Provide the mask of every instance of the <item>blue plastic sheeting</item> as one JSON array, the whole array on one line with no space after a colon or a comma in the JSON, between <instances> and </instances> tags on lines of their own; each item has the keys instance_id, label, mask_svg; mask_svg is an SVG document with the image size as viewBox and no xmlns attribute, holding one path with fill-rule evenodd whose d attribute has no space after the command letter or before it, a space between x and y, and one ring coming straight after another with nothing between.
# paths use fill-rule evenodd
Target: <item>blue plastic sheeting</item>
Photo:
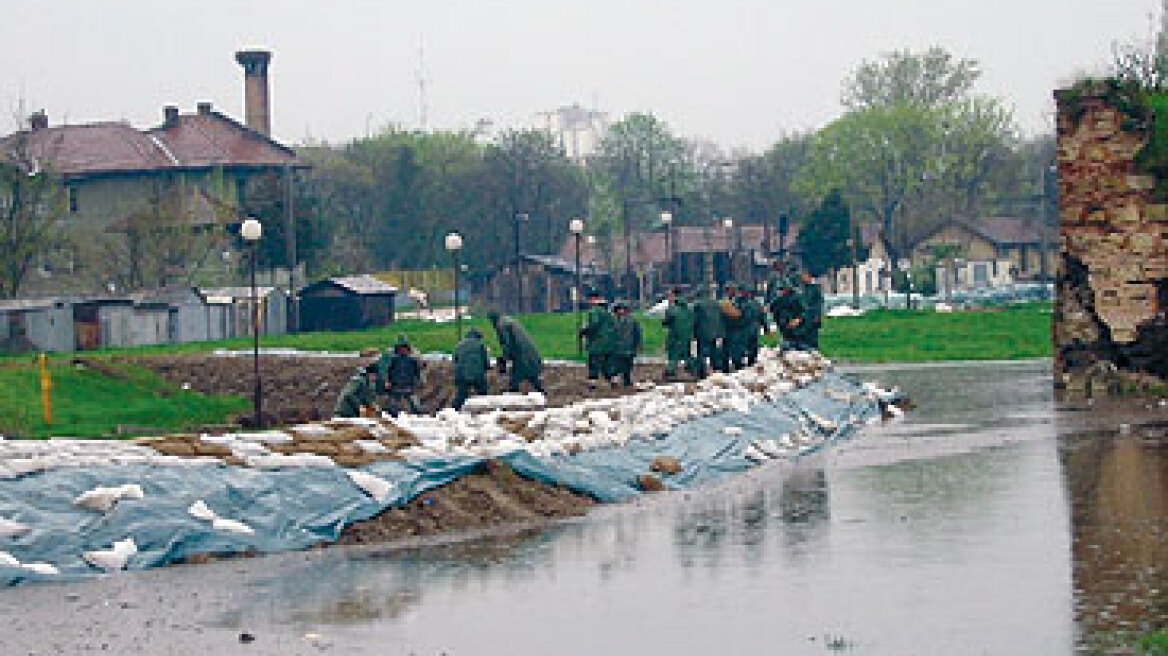
<instances>
[{"instance_id":1,"label":"blue plastic sheeting","mask_svg":"<svg viewBox=\"0 0 1168 656\"><path fill-rule=\"evenodd\" d=\"M59 568L60 575L40 575L24 569L0 566L0 584L13 585L35 580L72 580L102 573L82 560L81 552L109 548L114 542L132 536L140 551L129 560L128 569L144 569L176 562L197 554L288 551L336 539L347 525L372 517L475 470L483 459L463 458L416 463L384 462L363 469L395 484L392 496L383 503L374 501L352 483L342 468L310 468L267 471L225 466L166 467L119 466L85 469L63 468L0 483L0 516L20 521L33 529L19 538L0 541L0 547L23 563L47 562ZM714 482L755 465L742 454L751 442L816 425L805 420L807 411L841 425L836 431L824 434L826 444L849 437L864 421L880 412L878 406L858 396L859 384L845 377L830 374L813 385L795 391L773 404L757 405L748 414L729 412L688 422L661 439L632 442L625 446L542 460L520 451L501 458L518 472L533 479L563 486L605 502L623 501L639 493L636 480L658 456L676 456L685 468L680 474L664 477L667 486L677 489ZM145 499L121 501L105 515L73 507L72 500L96 486L113 486L137 482L145 491ZM255 530L254 536L222 532L188 514L187 507L200 498L220 517L244 522ZM828 388L854 395L858 400L842 402L825 393ZM728 426L742 427L742 434L728 437L721 430Z\"/></svg>"}]
</instances>

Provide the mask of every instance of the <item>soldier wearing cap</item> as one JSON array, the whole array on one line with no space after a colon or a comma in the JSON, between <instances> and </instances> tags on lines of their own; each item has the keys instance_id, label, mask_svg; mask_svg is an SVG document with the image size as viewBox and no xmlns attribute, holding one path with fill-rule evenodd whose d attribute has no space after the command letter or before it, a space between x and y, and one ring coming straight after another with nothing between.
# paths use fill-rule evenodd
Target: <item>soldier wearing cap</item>
<instances>
[{"instance_id":1,"label":"soldier wearing cap","mask_svg":"<svg viewBox=\"0 0 1168 656\"><path fill-rule=\"evenodd\" d=\"M396 416L404 405L411 414L422 414L415 394L417 389L421 386L422 362L413 355L412 347L404 333L394 345L392 355L388 352L382 355L377 365L377 377L378 392L386 396L385 408L392 416Z\"/></svg>"},{"instance_id":2,"label":"soldier wearing cap","mask_svg":"<svg viewBox=\"0 0 1168 656\"><path fill-rule=\"evenodd\" d=\"M622 384L626 387L631 387L633 383L632 376L636 355L641 349L643 340L640 325L632 314L628 303L624 301L619 301L614 306L616 316L615 325L615 331L616 335L613 362L612 375L621 377Z\"/></svg>"},{"instance_id":3,"label":"soldier wearing cap","mask_svg":"<svg viewBox=\"0 0 1168 656\"><path fill-rule=\"evenodd\" d=\"M616 343L616 326L615 317L608 309L603 298L598 291L593 290L588 293L589 310L587 314L585 324L580 331L580 335L586 339L588 378L591 384L602 378L608 380L614 375L612 362Z\"/></svg>"},{"instance_id":4,"label":"soldier wearing cap","mask_svg":"<svg viewBox=\"0 0 1168 656\"><path fill-rule=\"evenodd\" d=\"M767 315L765 310L749 288L742 286L739 290L738 304L745 324L743 354L742 352L743 365L752 366L757 363L760 347L760 340L761 334L769 330Z\"/></svg>"},{"instance_id":5,"label":"soldier wearing cap","mask_svg":"<svg viewBox=\"0 0 1168 656\"><path fill-rule=\"evenodd\" d=\"M472 392L482 395L488 394L489 389L487 375L489 364L489 355L482 339L482 334L475 328L471 328L464 339L457 344L453 352L454 375L456 390L456 396L452 406L456 411L461 409Z\"/></svg>"},{"instance_id":6,"label":"soldier wearing cap","mask_svg":"<svg viewBox=\"0 0 1168 656\"><path fill-rule=\"evenodd\" d=\"M722 309L717 300L713 299L708 288L703 288L699 293L699 298L694 307L695 323L695 334L697 355L695 371L699 378L704 378L710 369L725 371L726 367L724 360L723 341L726 335Z\"/></svg>"},{"instance_id":7,"label":"soldier wearing cap","mask_svg":"<svg viewBox=\"0 0 1168 656\"><path fill-rule=\"evenodd\" d=\"M378 411L375 392L377 371L376 363L359 367L350 378L338 396L334 405L333 416L338 417L358 417Z\"/></svg>"},{"instance_id":8,"label":"soldier wearing cap","mask_svg":"<svg viewBox=\"0 0 1168 656\"><path fill-rule=\"evenodd\" d=\"M779 283L779 293L770 303L770 309L774 323L783 338L784 342L792 344L798 342L801 337L798 326L802 323L803 307L791 281L783 278Z\"/></svg>"},{"instance_id":9,"label":"soldier wearing cap","mask_svg":"<svg viewBox=\"0 0 1168 656\"><path fill-rule=\"evenodd\" d=\"M684 297L681 289L674 287L669 294L669 306L661 322L667 331L666 342L667 363L665 373L667 380L677 377L677 366L680 361L688 371L695 371L692 353L692 344L694 337L694 313Z\"/></svg>"},{"instance_id":10,"label":"soldier wearing cap","mask_svg":"<svg viewBox=\"0 0 1168 656\"><path fill-rule=\"evenodd\" d=\"M734 285L727 285L727 300L733 308L733 312L724 312L724 322L726 331L725 344L725 357L729 371L735 371L743 367L748 344L749 318L745 311L744 302L741 297L742 287Z\"/></svg>"},{"instance_id":11,"label":"soldier wearing cap","mask_svg":"<svg viewBox=\"0 0 1168 656\"><path fill-rule=\"evenodd\" d=\"M800 334L800 341L808 348L819 349L819 333L821 328L824 311L824 297L820 286L810 272L804 271L801 276L799 296L802 307Z\"/></svg>"}]
</instances>

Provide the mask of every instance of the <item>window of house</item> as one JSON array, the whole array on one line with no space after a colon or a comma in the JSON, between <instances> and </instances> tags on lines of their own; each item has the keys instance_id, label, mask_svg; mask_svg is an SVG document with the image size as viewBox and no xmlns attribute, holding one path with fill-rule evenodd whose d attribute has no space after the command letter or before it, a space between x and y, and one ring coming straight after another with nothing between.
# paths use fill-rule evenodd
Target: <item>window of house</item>
<instances>
[{"instance_id":1,"label":"window of house","mask_svg":"<svg viewBox=\"0 0 1168 656\"><path fill-rule=\"evenodd\" d=\"M75 186L69 186L67 189L68 208L70 213L76 213L79 211L78 190Z\"/></svg>"}]
</instances>

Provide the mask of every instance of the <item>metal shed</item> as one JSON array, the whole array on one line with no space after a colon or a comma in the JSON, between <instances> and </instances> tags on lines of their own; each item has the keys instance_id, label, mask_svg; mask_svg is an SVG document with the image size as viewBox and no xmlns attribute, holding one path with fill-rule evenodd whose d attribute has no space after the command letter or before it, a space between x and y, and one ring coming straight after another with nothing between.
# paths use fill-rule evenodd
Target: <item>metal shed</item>
<instances>
[{"instance_id":1,"label":"metal shed","mask_svg":"<svg viewBox=\"0 0 1168 656\"><path fill-rule=\"evenodd\" d=\"M0 351L15 352L40 351L67 352L74 350L73 312L71 302L63 299L36 299L0 302Z\"/></svg>"},{"instance_id":2,"label":"metal shed","mask_svg":"<svg viewBox=\"0 0 1168 656\"><path fill-rule=\"evenodd\" d=\"M225 287L223 288L202 288L197 290L205 305L204 325L206 325L211 339L250 336L253 328L251 287ZM273 335L286 333L288 328L288 295L278 287L260 286L255 289L261 305L261 334Z\"/></svg>"},{"instance_id":3,"label":"metal shed","mask_svg":"<svg viewBox=\"0 0 1168 656\"><path fill-rule=\"evenodd\" d=\"M329 278L313 283L300 290L300 311L301 329L305 331L348 331L386 325L394 321L395 303L397 288L368 275Z\"/></svg>"}]
</instances>

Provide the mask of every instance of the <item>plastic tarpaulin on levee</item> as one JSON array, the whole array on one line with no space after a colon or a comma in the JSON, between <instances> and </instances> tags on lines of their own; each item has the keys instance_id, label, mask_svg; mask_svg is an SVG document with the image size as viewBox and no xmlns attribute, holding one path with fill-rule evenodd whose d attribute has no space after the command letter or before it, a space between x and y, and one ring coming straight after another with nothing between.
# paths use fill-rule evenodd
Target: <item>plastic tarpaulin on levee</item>
<instances>
[{"instance_id":1,"label":"plastic tarpaulin on levee","mask_svg":"<svg viewBox=\"0 0 1168 656\"><path fill-rule=\"evenodd\" d=\"M0 584L13 585L32 580L72 580L102 573L82 558L84 551L107 549L115 542L132 537L138 549L127 562L127 569L144 569L181 561L194 555L297 550L336 539L347 525L376 516L388 507L402 505L429 490L466 475L482 465L485 460L471 457L420 462L381 462L361 469L393 484L389 496L377 502L360 489L340 467L263 470L232 466L175 467L116 465L86 469L62 468L0 482L0 516L29 526L28 533L0 540L0 549L22 563L49 563L60 572L54 576L0 564ZM684 465L681 473L661 477L666 486L677 489L714 482L755 465L745 454L753 441L802 430L818 432L821 438L800 455L847 437L880 411L877 403L862 394L858 382L830 373L809 386L794 391L774 403L754 405L747 413L727 412L688 422L659 439L633 441L624 446L542 459L520 450L500 457L522 475L591 496L603 502L623 501L639 493L637 480L658 456L674 456ZM98 486L114 486L140 484L145 498L121 501L104 514L76 507L73 499ZM216 530L210 522L192 516L187 509L201 499L217 516L244 523L253 533Z\"/></svg>"}]
</instances>

